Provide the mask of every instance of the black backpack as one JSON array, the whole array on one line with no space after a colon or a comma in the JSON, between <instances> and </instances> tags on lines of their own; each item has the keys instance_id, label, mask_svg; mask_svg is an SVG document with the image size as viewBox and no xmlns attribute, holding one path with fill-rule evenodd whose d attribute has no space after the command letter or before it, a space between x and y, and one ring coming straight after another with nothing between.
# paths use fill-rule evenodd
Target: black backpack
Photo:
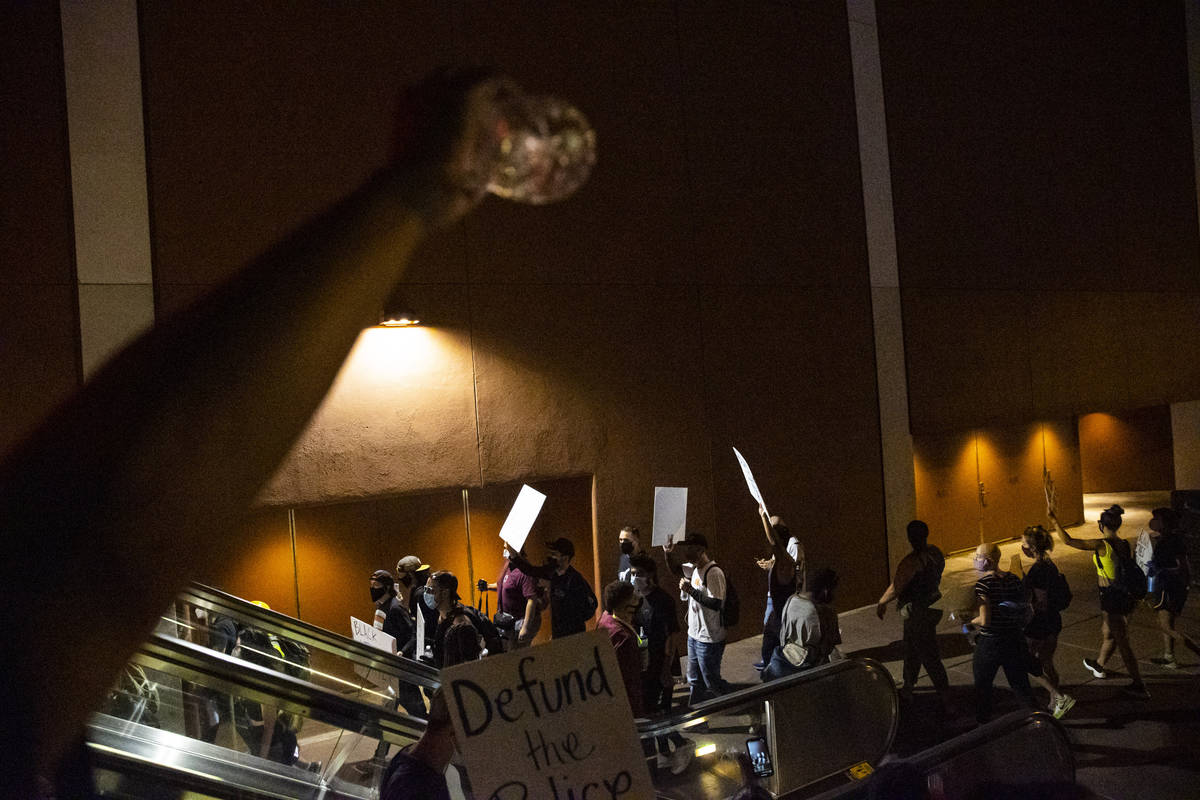
<instances>
[{"instance_id":1,"label":"black backpack","mask_svg":"<svg viewBox=\"0 0 1200 800\"><path fill-rule=\"evenodd\" d=\"M727 629L737 625L740 618L740 600L736 590L728 574L722 571L725 577L726 594L719 613L722 627ZM707 583L707 574L716 564L709 564L702 577L702 582Z\"/></svg>"},{"instance_id":2,"label":"black backpack","mask_svg":"<svg viewBox=\"0 0 1200 800\"><path fill-rule=\"evenodd\" d=\"M483 645L487 650L489 655L495 655L504 653L503 642L498 629L492 621L474 607L464 605L460 607L463 613L471 623L483 641Z\"/></svg>"},{"instance_id":3,"label":"black backpack","mask_svg":"<svg viewBox=\"0 0 1200 800\"><path fill-rule=\"evenodd\" d=\"M1129 595L1132 600L1136 602L1144 598L1147 592L1147 579L1145 574L1132 557L1128 543L1122 540L1123 547L1111 546L1113 552L1116 574L1111 586L1119 589ZM1095 552L1094 559L1099 570L1100 566L1099 553Z\"/></svg>"},{"instance_id":4,"label":"black backpack","mask_svg":"<svg viewBox=\"0 0 1200 800\"><path fill-rule=\"evenodd\" d=\"M1059 612L1069 607L1073 597L1067 578L1062 572L1056 569L1047 587L1047 604L1050 610Z\"/></svg>"}]
</instances>

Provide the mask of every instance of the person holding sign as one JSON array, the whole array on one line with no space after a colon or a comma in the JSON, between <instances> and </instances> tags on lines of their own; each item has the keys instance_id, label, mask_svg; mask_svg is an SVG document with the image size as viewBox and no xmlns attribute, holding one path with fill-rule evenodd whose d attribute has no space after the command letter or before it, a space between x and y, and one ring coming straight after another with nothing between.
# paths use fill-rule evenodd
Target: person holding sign
<instances>
[{"instance_id":1,"label":"person holding sign","mask_svg":"<svg viewBox=\"0 0 1200 800\"><path fill-rule=\"evenodd\" d=\"M760 505L759 513L767 540L772 549L770 558L757 560L758 566L767 571L768 585L766 609L764 614L761 659L755 668L761 670L768 664L775 649L780 643L781 614L783 606L796 591L804 591L805 556L803 547L798 538L790 534L789 529L779 516L768 515L766 509Z\"/></svg>"},{"instance_id":2,"label":"person holding sign","mask_svg":"<svg viewBox=\"0 0 1200 800\"><path fill-rule=\"evenodd\" d=\"M643 552L640 539L640 532L638 528L628 525L624 525L619 532L618 541L620 554L618 566L618 579L629 581L630 558Z\"/></svg>"},{"instance_id":3,"label":"person holding sign","mask_svg":"<svg viewBox=\"0 0 1200 800\"><path fill-rule=\"evenodd\" d=\"M372 574L369 583L370 596L376 607L373 622L374 627L393 637L395 641L396 654L409 658L415 658L416 627L405 603L398 598L392 574L381 568ZM422 719L427 718L427 711L419 687L400 680L394 708L403 707L407 713ZM381 740L377 757L385 757L388 747L387 743Z\"/></svg>"},{"instance_id":4,"label":"person holding sign","mask_svg":"<svg viewBox=\"0 0 1200 800\"><path fill-rule=\"evenodd\" d=\"M431 700L429 718L426 728L417 742L399 752L392 760L382 775L380 800L450 800L449 789L445 777L445 772L455 752L455 740L448 708L442 691L438 688Z\"/></svg>"},{"instance_id":5,"label":"person holding sign","mask_svg":"<svg viewBox=\"0 0 1200 800\"><path fill-rule=\"evenodd\" d=\"M707 555L707 539L699 533L689 531L682 542L676 544L670 536L664 548L669 569L680 578L679 585L681 596L688 603L688 661L687 678L691 689L690 704L694 705L702 701L728 692L730 687L721 675L721 666L727 635L721 620L721 609L726 596L726 581L724 571Z\"/></svg>"},{"instance_id":6,"label":"person holding sign","mask_svg":"<svg viewBox=\"0 0 1200 800\"><path fill-rule=\"evenodd\" d=\"M1122 563L1133 564L1130 544L1118 535L1124 511L1119 505L1114 505L1101 513L1097 524L1103 538L1079 539L1071 536L1053 513L1049 516L1064 543L1073 548L1092 552L1097 574L1102 615L1101 644L1096 659L1083 658L1084 666L1097 678L1109 677L1104 666L1115 650L1120 652L1132 682L1121 691L1127 696L1137 699L1147 700L1150 696L1142 679L1138 663L1129 640L1128 619L1134 610L1136 602L1118 579L1118 570Z\"/></svg>"}]
</instances>

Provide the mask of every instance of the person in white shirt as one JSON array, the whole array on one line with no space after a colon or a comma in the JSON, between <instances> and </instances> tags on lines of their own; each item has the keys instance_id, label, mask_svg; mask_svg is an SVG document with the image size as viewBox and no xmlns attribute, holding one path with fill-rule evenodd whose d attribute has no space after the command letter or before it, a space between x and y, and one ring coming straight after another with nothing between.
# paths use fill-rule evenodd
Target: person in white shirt
<instances>
[{"instance_id":1,"label":"person in white shirt","mask_svg":"<svg viewBox=\"0 0 1200 800\"><path fill-rule=\"evenodd\" d=\"M724 572L707 554L707 542L703 534L688 532L683 541L677 544L669 537L664 549L669 569L680 578L679 585L682 599L688 602L688 659L687 678L691 689L690 704L694 704L728 692L730 688L721 676L721 665L727 634L721 620L721 609L726 596L726 580Z\"/></svg>"}]
</instances>

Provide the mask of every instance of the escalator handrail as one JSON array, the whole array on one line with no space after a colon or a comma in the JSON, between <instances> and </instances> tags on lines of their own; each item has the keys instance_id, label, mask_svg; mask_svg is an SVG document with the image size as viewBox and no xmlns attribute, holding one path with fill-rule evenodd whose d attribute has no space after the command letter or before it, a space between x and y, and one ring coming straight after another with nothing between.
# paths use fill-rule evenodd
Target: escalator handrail
<instances>
[{"instance_id":1,"label":"escalator handrail","mask_svg":"<svg viewBox=\"0 0 1200 800\"><path fill-rule=\"evenodd\" d=\"M666 733L670 730L693 721L759 700L765 700L778 692L849 670L863 668L884 677L895 694L895 683L889 671L877 660L865 658L846 658L784 678L741 689L703 702L686 711L668 716L637 720L638 733L642 738ZM890 748L898 727L898 714L893 712L891 730L887 738L887 747Z\"/></svg>"},{"instance_id":2,"label":"escalator handrail","mask_svg":"<svg viewBox=\"0 0 1200 800\"><path fill-rule=\"evenodd\" d=\"M394 743L406 743L420 736L425 728L425 721L385 706L367 703L272 669L248 662L177 638L155 633L132 655L131 660L145 667L223 692L274 705L281 710L302 715L355 732L379 737Z\"/></svg>"},{"instance_id":3,"label":"escalator handrail","mask_svg":"<svg viewBox=\"0 0 1200 800\"><path fill-rule=\"evenodd\" d=\"M440 686L439 670L427 664L391 654L328 630L275 611L263 608L241 598L202 584L193 582L179 595L180 599L210 611L235 611L237 616L253 621L262 627L302 643L309 644L413 684L435 689Z\"/></svg>"},{"instance_id":4,"label":"escalator handrail","mask_svg":"<svg viewBox=\"0 0 1200 800\"><path fill-rule=\"evenodd\" d=\"M1035 723L1046 725L1061 742L1061 751L1066 753L1071 782L1075 781L1075 765L1069 739L1060 722L1044 711L1016 711L901 760L913 765L926 775L935 770L943 763L988 744L998 738ZM859 797L865 797L870 780L854 783L838 787L811 798L809 800L848 800Z\"/></svg>"},{"instance_id":5,"label":"escalator handrail","mask_svg":"<svg viewBox=\"0 0 1200 800\"><path fill-rule=\"evenodd\" d=\"M951 739L931 747L906 759L910 763L927 772L941 763L977 748L999 737L1034 724L1047 724L1063 745L1062 750L1068 754L1070 772L1073 780L1075 772L1074 760L1068 737L1060 722L1046 711L1014 711L1013 712Z\"/></svg>"}]
</instances>

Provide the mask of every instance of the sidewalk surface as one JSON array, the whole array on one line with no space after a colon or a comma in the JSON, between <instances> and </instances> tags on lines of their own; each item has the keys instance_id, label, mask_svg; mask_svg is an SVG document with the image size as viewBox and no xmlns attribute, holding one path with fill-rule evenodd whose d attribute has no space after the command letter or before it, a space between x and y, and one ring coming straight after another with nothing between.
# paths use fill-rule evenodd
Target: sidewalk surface
<instances>
[{"instance_id":1,"label":"sidewalk surface","mask_svg":"<svg viewBox=\"0 0 1200 800\"><path fill-rule=\"evenodd\" d=\"M1180 645L1175 648L1180 669L1169 669L1149 663L1164 651L1154 612L1141 604L1130 621L1131 643L1152 698L1145 702L1122 697L1118 690L1130 682L1119 654L1114 654L1107 665L1110 677L1098 680L1081 664L1084 657L1095 658L1100 641L1100 617L1094 567L1089 554L1063 545L1057 536L1052 558L1068 578L1074 598L1065 612L1055 660L1065 691L1078 699L1077 705L1061 720L1072 743L1079 783L1099 795L1116 800L1195 800L1200 797L1200 665L1196 656ZM923 673L911 708L904 708L893 751L902 757L974 728L971 649L958 623L948 620L946 614L939 628L940 649L951 682L954 712L944 725L937 722L933 690ZM873 606L840 614L843 650L848 655L873 658L885 664L899 686L901 678L900 620L892 605L883 621L878 620ZM1126 511L1120 534L1132 543L1155 507L1170 505L1167 492L1085 496L1085 524L1069 528L1074 537L1099 537L1095 524L1100 511L1117 501ZM753 665L759 658L760 637L752 637L729 645L722 670L727 680L743 685L759 682ZM948 557L942 587L945 603L952 604L956 596L970 595L975 579L969 552ZM1200 637L1200 592L1193 592L1176 627L1193 638ZM1020 707L1001 673L996 678L996 716ZM1020 549L1019 541L1001 544L1005 566ZM1035 688L1035 695L1045 703L1044 691ZM1018 774L1021 764L1013 762L1011 769Z\"/></svg>"}]
</instances>

